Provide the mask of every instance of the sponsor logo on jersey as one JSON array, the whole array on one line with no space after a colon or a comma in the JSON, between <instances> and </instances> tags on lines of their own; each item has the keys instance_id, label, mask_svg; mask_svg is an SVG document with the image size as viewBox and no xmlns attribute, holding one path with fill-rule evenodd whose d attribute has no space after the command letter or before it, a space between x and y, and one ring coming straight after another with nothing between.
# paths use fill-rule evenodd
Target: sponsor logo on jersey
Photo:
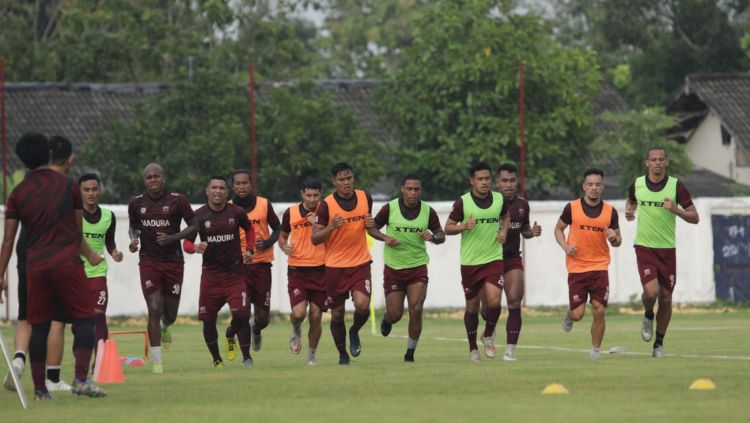
<instances>
[{"instance_id":1,"label":"sponsor logo on jersey","mask_svg":"<svg viewBox=\"0 0 750 423\"><path fill-rule=\"evenodd\" d=\"M163 206L162 208L162 212L165 213L169 213L170 209L170 207L168 206Z\"/></svg>"},{"instance_id":2,"label":"sponsor logo on jersey","mask_svg":"<svg viewBox=\"0 0 750 423\"><path fill-rule=\"evenodd\" d=\"M233 234L224 234L222 235L210 235L207 237L207 241L213 243L227 242L235 239L235 235Z\"/></svg>"},{"instance_id":3,"label":"sponsor logo on jersey","mask_svg":"<svg viewBox=\"0 0 750 423\"><path fill-rule=\"evenodd\" d=\"M426 229L422 228L415 228L398 226L394 226L395 231L398 232L419 233L420 233Z\"/></svg>"},{"instance_id":4,"label":"sponsor logo on jersey","mask_svg":"<svg viewBox=\"0 0 750 423\"><path fill-rule=\"evenodd\" d=\"M167 227L171 226L169 220L163 219L142 219L141 222L143 227L155 227L159 228L163 227Z\"/></svg>"},{"instance_id":5,"label":"sponsor logo on jersey","mask_svg":"<svg viewBox=\"0 0 750 423\"><path fill-rule=\"evenodd\" d=\"M601 227L592 226L586 225L579 225L579 230L586 230L596 232L605 232L606 229Z\"/></svg>"},{"instance_id":6,"label":"sponsor logo on jersey","mask_svg":"<svg viewBox=\"0 0 750 423\"><path fill-rule=\"evenodd\" d=\"M475 219L475 222L478 224L495 223L499 223L500 220L499 217L493 217L491 218L485 218Z\"/></svg>"},{"instance_id":7,"label":"sponsor logo on jersey","mask_svg":"<svg viewBox=\"0 0 750 423\"><path fill-rule=\"evenodd\" d=\"M84 232L83 234L85 238L98 239L102 239L106 236L104 234L100 233L90 233Z\"/></svg>"},{"instance_id":8,"label":"sponsor logo on jersey","mask_svg":"<svg viewBox=\"0 0 750 423\"><path fill-rule=\"evenodd\" d=\"M146 280L144 284L146 288L154 287L153 286L153 284L151 280Z\"/></svg>"},{"instance_id":9,"label":"sponsor logo on jersey","mask_svg":"<svg viewBox=\"0 0 750 423\"><path fill-rule=\"evenodd\" d=\"M140 210L140 211L143 215L144 212L145 214L147 210L146 207L142 207Z\"/></svg>"},{"instance_id":10,"label":"sponsor logo on jersey","mask_svg":"<svg viewBox=\"0 0 750 423\"><path fill-rule=\"evenodd\" d=\"M230 225L234 225L235 224L235 220L234 218L230 218L228 221L228 222Z\"/></svg>"},{"instance_id":11,"label":"sponsor logo on jersey","mask_svg":"<svg viewBox=\"0 0 750 423\"><path fill-rule=\"evenodd\" d=\"M211 227L211 223L210 221L206 221L204 225L206 228L210 228Z\"/></svg>"},{"instance_id":12,"label":"sponsor logo on jersey","mask_svg":"<svg viewBox=\"0 0 750 423\"><path fill-rule=\"evenodd\" d=\"M641 206L664 207L664 202L662 201L651 201L639 200Z\"/></svg>"}]
</instances>

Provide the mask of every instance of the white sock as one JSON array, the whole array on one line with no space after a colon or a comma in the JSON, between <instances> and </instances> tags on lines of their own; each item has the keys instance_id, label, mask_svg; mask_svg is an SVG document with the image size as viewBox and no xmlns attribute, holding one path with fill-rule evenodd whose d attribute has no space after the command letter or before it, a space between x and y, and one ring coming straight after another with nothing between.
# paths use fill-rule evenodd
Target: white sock
<instances>
[{"instance_id":1,"label":"white sock","mask_svg":"<svg viewBox=\"0 0 750 423\"><path fill-rule=\"evenodd\" d=\"M162 350L161 346L153 346L148 349L152 358L153 365L157 365L162 363L162 359L161 354Z\"/></svg>"},{"instance_id":2,"label":"white sock","mask_svg":"<svg viewBox=\"0 0 750 423\"><path fill-rule=\"evenodd\" d=\"M314 348L309 348L308 353L308 359L315 358L316 349Z\"/></svg>"},{"instance_id":3,"label":"white sock","mask_svg":"<svg viewBox=\"0 0 750 423\"><path fill-rule=\"evenodd\" d=\"M600 348L598 347L593 347L592 345L592 352L598 353L600 352Z\"/></svg>"},{"instance_id":4,"label":"white sock","mask_svg":"<svg viewBox=\"0 0 750 423\"><path fill-rule=\"evenodd\" d=\"M410 337L409 336L407 343L407 349L416 349L418 341L418 339L414 339Z\"/></svg>"},{"instance_id":5,"label":"white sock","mask_svg":"<svg viewBox=\"0 0 750 423\"><path fill-rule=\"evenodd\" d=\"M512 352L514 352L516 348L516 344L508 344L506 348L506 352L514 353Z\"/></svg>"}]
</instances>

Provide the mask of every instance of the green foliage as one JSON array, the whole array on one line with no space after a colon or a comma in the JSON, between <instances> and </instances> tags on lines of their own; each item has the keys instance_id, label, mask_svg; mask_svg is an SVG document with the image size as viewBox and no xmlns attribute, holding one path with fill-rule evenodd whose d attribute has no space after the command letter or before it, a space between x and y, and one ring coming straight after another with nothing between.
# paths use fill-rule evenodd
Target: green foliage
<instances>
[{"instance_id":1,"label":"green foliage","mask_svg":"<svg viewBox=\"0 0 750 423\"><path fill-rule=\"evenodd\" d=\"M382 122L392 129L400 144L399 150L394 152L396 163L392 171L417 171L424 177L426 194L433 198L448 199L466 190L467 170L472 161L488 159L495 167L503 161L519 161L519 62L525 60L527 174L532 176L526 187L537 195L560 183L573 185L583 160L583 153L594 138L590 99L599 88L599 74L594 54L576 49L564 48L545 33L541 20L533 16L516 16L497 13L499 2L490 1L462 2L457 0L444 2L427 10L414 29L414 45L404 52L404 64L383 86L379 96L379 107Z\"/></svg>"},{"instance_id":2,"label":"green foliage","mask_svg":"<svg viewBox=\"0 0 750 423\"><path fill-rule=\"evenodd\" d=\"M191 201L198 203L205 201L203 189L208 177L215 174L228 175L236 168L250 168L249 127L249 100L246 86L230 78L226 73L210 70L197 70L192 79L182 79L167 92L137 107L135 122L114 121L105 131L86 143L83 153L84 161L90 164L103 176L106 187L102 202L124 202L130 196L143 190L142 169L148 162L157 161L164 167L169 188L188 194ZM382 148L359 127L356 119L350 112L336 108L330 97L319 88L309 83L291 87L269 89L266 100L257 108L257 144L259 191L268 195L274 200L296 200L300 181L307 175L314 175L326 181L329 167L336 162L345 160L355 167L359 186L368 186L382 174Z\"/></svg>"},{"instance_id":3,"label":"green foliage","mask_svg":"<svg viewBox=\"0 0 750 423\"><path fill-rule=\"evenodd\" d=\"M632 75L632 83L627 86L619 86L636 105L663 106L668 102L675 91L682 85L687 74L701 72L719 72L746 71L749 63L747 49L743 52L741 41L750 31L748 23L747 0L718 1L712 0L633 0L629 1L613 0L559 0L553 24L559 37L563 42L573 45L582 45L595 50L598 54L601 66L606 70L611 70L622 64L629 64ZM741 24L744 13L745 24Z\"/></svg>"},{"instance_id":4,"label":"green foliage","mask_svg":"<svg viewBox=\"0 0 750 423\"><path fill-rule=\"evenodd\" d=\"M81 81L104 82L173 81L190 66L211 67L246 76L249 61L255 60L259 78L282 79L320 76L317 72L319 56L313 45L316 31L311 23L286 17L282 7L271 8L268 1L190 0L167 1L155 0L134 1L56 0L35 1L7 0L0 8L0 56L7 60L8 79L18 81Z\"/></svg>"},{"instance_id":5,"label":"green foliage","mask_svg":"<svg viewBox=\"0 0 750 423\"><path fill-rule=\"evenodd\" d=\"M325 183L330 183L330 167L337 162L345 161L354 167L357 187L368 188L381 176L384 169L383 160L385 153L382 145L367 132L360 128L357 118L349 111L335 106L331 97L320 87L307 82L290 87L273 89L268 93L267 102L263 103L258 110L259 170L259 188L275 200L298 201L300 182L307 176L315 176Z\"/></svg>"},{"instance_id":6,"label":"green foliage","mask_svg":"<svg viewBox=\"0 0 750 423\"><path fill-rule=\"evenodd\" d=\"M595 164L605 169L616 163L621 170L621 177L619 184L622 194L626 194L628 188L636 177L645 174L645 167L646 153L651 146L661 146L667 149L669 160L669 174L676 176L681 176L689 172L692 167L692 163L688 157L684 145L665 138L665 132L676 124L675 118L665 115L661 108L648 108L637 111L631 111L623 113L605 113L601 118L616 124L617 129L611 132L599 135L591 148Z\"/></svg>"}]
</instances>

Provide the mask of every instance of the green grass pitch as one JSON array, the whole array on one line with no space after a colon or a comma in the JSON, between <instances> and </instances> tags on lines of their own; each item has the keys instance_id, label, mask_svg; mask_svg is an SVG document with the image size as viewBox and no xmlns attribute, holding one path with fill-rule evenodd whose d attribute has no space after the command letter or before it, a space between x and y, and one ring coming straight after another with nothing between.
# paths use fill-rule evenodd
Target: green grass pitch
<instances>
[{"instance_id":1,"label":"green grass pitch","mask_svg":"<svg viewBox=\"0 0 750 423\"><path fill-rule=\"evenodd\" d=\"M463 323L460 319L445 317L426 317L414 364L402 362L406 341L406 321L398 322L389 338L372 335L369 324L362 332L363 353L348 366L339 366L326 321L316 367L306 367L306 322L303 353L294 357L288 348L289 322L275 322L264 332L263 349L254 354L255 367L243 369L239 358L222 369L214 369L198 324L181 324L173 327L174 345L163 354L165 374L153 375L148 366L125 368L126 384L104 386L109 395L102 399L76 398L67 393L56 393L52 402L36 403L31 400L29 410L22 410L14 392L0 391L0 422L21 422L246 422L456 422L473 421L501 422L750 422L750 311L745 309L724 313L675 314L664 344L668 357L660 360L650 358L651 346L639 339L640 316L612 314L608 316L603 351L615 346L627 347L627 353L605 354L598 362L589 360L591 314L566 334L560 329L560 316L525 317L515 363L483 357L481 364L470 364ZM116 338L121 355L141 355L143 338L129 336ZM688 386L697 378L710 378L718 387L712 391L689 391ZM562 383L571 393L567 395L541 395L542 388L551 383ZM66 351L62 377L70 382L73 362ZM505 316L498 329L498 353L503 354ZM27 394L33 396L28 366L23 378ZM4 328L6 343L11 343L10 329ZM67 336L66 350L70 349L71 336ZM130 329L134 327L113 327L109 330Z\"/></svg>"}]
</instances>

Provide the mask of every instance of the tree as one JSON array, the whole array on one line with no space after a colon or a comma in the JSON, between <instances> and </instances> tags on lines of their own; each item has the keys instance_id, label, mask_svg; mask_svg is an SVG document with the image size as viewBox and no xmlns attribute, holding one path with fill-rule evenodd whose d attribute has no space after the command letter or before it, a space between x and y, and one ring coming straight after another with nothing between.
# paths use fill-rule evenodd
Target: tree
<instances>
[{"instance_id":1,"label":"tree","mask_svg":"<svg viewBox=\"0 0 750 423\"><path fill-rule=\"evenodd\" d=\"M747 13L748 0L634 0L626 2L618 0L598 0L594 1L574 0L559 0L557 9L560 13L554 24L561 39L574 45L584 45L598 52L602 68L611 73L620 65L628 65L632 77L630 85L623 87L625 92L637 105L662 106L666 104L677 89L683 84L685 76L690 73L744 71L750 62L741 47L742 34L741 25L743 13Z\"/></svg>"},{"instance_id":2,"label":"tree","mask_svg":"<svg viewBox=\"0 0 750 423\"><path fill-rule=\"evenodd\" d=\"M228 175L236 168L249 168L248 94L246 86L221 71L197 69L192 79L182 78L166 92L138 106L134 122L113 121L103 132L84 144L83 159L102 175L105 187L102 202L124 202L133 194L143 191L142 170L148 162L158 161L165 170L168 185L173 189L186 193L193 203L205 202L204 186L210 175ZM360 127L352 114L335 106L329 95L311 83L269 89L265 94L266 100L258 106L257 118L258 166L258 189L275 200L297 200L299 184L305 176L312 175L327 181L328 170L335 162L345 160L355 167L359 186L368 186L382 174L383 147Z\"/></svg>"},{"instance_id":3,"label":"tree","mask_svg":"<svg viewBox=\"0 0 750 423\"><path fill-rule=\"evenodd\" d=\"M390 74L399 66L402 51L412 44L413 38L412 30L414 22L429 4L437 2L426 0L369 0L365 1L345 0L321 0L318 5L326 14L324 25L326 32L317 43L328 58L326 62L326 73L332 78L380 78Z\"/></svg>"},{"instance_id":4,"label":"tree","mask_svg":"<svg viewBox=\"0 0 750 423\"><path fill-rule=\"evenodd\" d=\"M381 119L393 132L400 145L394 155L398 172L417 171L425 178L425 191L433 198L451 198L466 189L467 170L472 160L487 160L496 165L505 161L517 162L519 157L519 87L518 68L522 58L526 65L526 129L529 188L534 196L561 184L573 186L589 144L594 138L590 99L599 89L599 74L594 54L572 48L564 48L547 35L539 18L502 13L502 4L487 0L468 2L453 0L428 9L415 25L413 46L404 52L404 66L386 81L379 96Z\"/></svg>"},{"instance_id":5,"label":"tree","mask_svg":"<svg viewBox=\"0 0 750 423\"><path fill-rule=\"evenodd\" d=\"M619 167L620 173L619 186L623 195L627 193L627 189L636 177L644 174L646 153L651 146L661 146L666 148L670 162L669 173L676 176L683 176L692 169L692 163L687 154L684 145L668 139L665 136L667 130L674 127L676 123L674 118L665 114L662 108L647 108L641 110L615 114L611 113L605 113L602 118L615 124L617 129L610 132L599 135L591 147L592 152L591 156L597 166L604 168L612 167L613 163Z\"/></svg>"}]
</instances>

